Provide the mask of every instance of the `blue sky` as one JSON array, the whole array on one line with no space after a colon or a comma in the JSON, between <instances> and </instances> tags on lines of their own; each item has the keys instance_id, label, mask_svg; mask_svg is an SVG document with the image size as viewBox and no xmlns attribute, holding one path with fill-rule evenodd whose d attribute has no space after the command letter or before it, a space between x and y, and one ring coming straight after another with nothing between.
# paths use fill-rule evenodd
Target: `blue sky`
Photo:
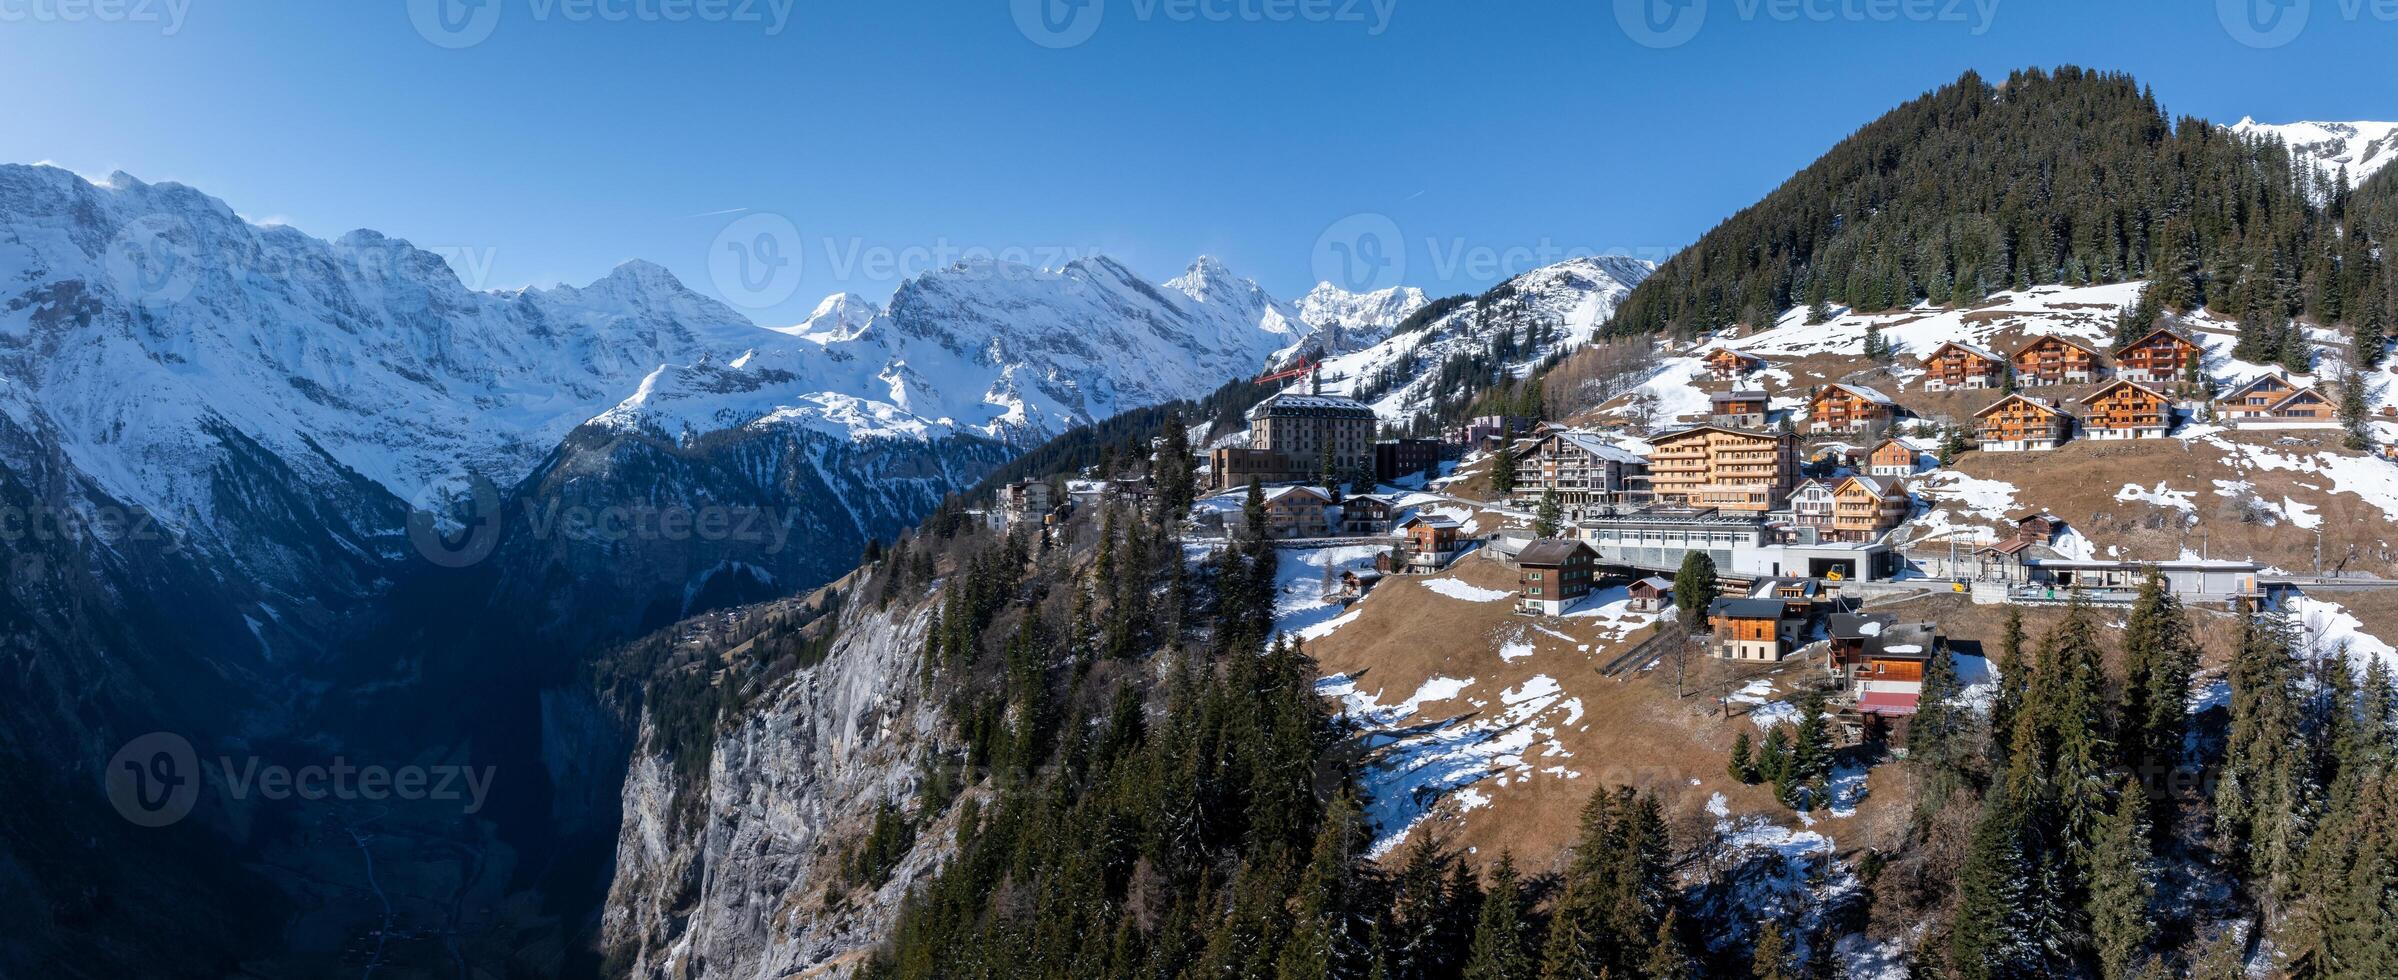
<instances>
[{"instance_id":1,"label":"blue sky","mask_svg":"<svg viewBox=\"0 0 2398 980\"><path fill-rule=\"evenodd\" d=\"M710 259L765 227L798 243L799 262L779 286L737 298L762 323L796 322L825 293L848 289L878 301L923 265L983 252L1047 264L1099 250L1159 279L1206 252L1289 298L1330 273L1327 246L1362 227L1400 243L1376 268L1437 293L1470 291L1570 251L1617 251L1660 259L1768 190L1859 124L1963 71L2074 63L2135 72L2178 113L2269 120L2398 118L2398 74L2383 70L2398 33L2366 0L2207 0L2125 3L2001 0L1090 0L1042 11L1039 0L896 0L837 4L763 0L515 0L238 4L220 0L0 0L0 159L193 183L253 218L282 220L323 238L365 226L445 251L480 286L582 283L635 256L661 262L697 288L720 293ZM730 224L763 212L784 224Z\"/></svg>"}]
</instances>

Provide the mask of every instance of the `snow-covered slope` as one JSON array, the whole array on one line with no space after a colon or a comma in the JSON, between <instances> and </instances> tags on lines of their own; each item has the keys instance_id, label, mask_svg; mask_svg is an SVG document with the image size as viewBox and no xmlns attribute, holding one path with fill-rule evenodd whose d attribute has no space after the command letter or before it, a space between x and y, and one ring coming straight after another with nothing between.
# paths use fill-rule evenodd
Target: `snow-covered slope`
<instances>
[{"instance_id":1,"label":"snow-covered slope","mask_svg":"<svg viewBox=\"0 0 2398 980\"><path fill-rule=\"evenodd\" d=\"M851 295L830 297L804 325L764 329L648 262L629 262L590 286L501 292L470 291L438 256L368 230L327 241L243 220L222 202L187 187L117 175L95 183L54 167L0 166L0 408L26 428L52 433L65 457L110 494L178 526L205 529L222 501L223 465L234 443L261 447L308 489L365 481L411 501L472 474L508 486L529 473L572 429L592 420L680 437L736 427L795 426L848 439L972 437L1021 444L1128 408L1201 393L1262 363L1309 331L1296 312L1208 258L1162 288L1101 257L1050 271L993 263L955 265L905 282L883 308Z\"/></svg>"},{"instance_id":2,"label":"snow-covered slope","mask_svg":"<svg viewBox=\"0 0 2398 980\"><path fill-rule=\"evenodd\" d=\"M2265 124L2245 117L2232 130L2245 135L2278 137L2303 159L2312 160L2330 174L2346 171L2351 186L2357 186L2398 156L2398 122L2297 122L2285 124Z\"/></svg>"},{"instance_id":3,"label":"snow-covered slope","mask_svg":"<svg viewBox=\"0 0 2398 980\"><path fill-rule=\"evenodd\" d=\"M1326 362L1327 389L1368 399L1385 418L1400 419L1429 407L1435 399L1456 394L1441 389L1444 363L1488 353L1500 369L1519 376L1555 351L1576 347L1590 340L1632 289L1654 272L1655 263L1621 256L1594 256L1573 259L1524 274L1416 330L1389 337L1355 352Z\"/></svg>"}]
</instances>

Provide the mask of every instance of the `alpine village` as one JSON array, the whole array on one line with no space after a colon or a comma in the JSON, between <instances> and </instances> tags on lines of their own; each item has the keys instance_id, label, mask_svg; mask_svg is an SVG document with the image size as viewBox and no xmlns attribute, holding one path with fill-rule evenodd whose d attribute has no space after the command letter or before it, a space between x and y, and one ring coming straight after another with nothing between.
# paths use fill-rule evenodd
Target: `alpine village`
<instances>
[{"instance_id":1,"label":"alpine village","mask_svg":"<svg viewBox=\"0 0 2398 980\"><path fill-rule=\"evenodd\" d=\"M861 924L824 954L871 977L1445 978L2398 976L2398 389L2385 358L2397 305L2398 167L2366 180L2323 168L2281 141L2179 117L2129 77L2071 68L1960 79L1879 119L1574 323L1525 279L1425 305L1378 341L1291 350L1205 398L1143 409L1076 430L1007 464L825 590L772 608L812 623L802 669L867 654L864 629L904 638L906 668L868 729L908 762L824 853L810 889L778 915ZM728 752L750 663L731 626L677 634L703 672L669 729L678 753ZM656 936L613 955L652 966L680 955Z\"/></svg>"}]
</instances>

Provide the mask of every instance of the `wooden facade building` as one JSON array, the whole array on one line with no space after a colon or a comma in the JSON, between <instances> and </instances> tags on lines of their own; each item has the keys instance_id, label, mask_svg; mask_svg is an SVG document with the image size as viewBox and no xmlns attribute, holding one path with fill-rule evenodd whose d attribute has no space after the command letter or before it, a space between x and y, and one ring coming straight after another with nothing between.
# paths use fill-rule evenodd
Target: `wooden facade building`
<instances>
[{"instance_id":1,"label":"wooden facade building","mask_svg":"<svg viewBox=\"0 0 2398 980\"><path fill-rule=\"evenodd\" d=\"M2064 337L2051 335L2036 337L2017 349L2011 357L2018 386L2035 386L2096 383L2106 375L2101 354L2086 344Z\"/></svg>"},{"instance_id":2,"label":"wooden facade building","mask_svg":"<svg viewBox=\"0 0 2398 980\"><path fill-rule=\"evenodd\" d=\"M1809 431L1816 433L1866 433L1878 431L1896 419L1896 404L1890 397L1876 390L1847 384L1835 383L1821 386L1812 393L1809 400Z\"/></svg>"},{"instance_id":3,"label":"wooden facade building","mask_svg":"<svg viewBox=\"0 0 2398 980\"><path fill-rule=\"evenodd\" d=\"M1996 388L2003 386L2009 360L1977 346L1949 340L1921 360L1927 372L1921 384L1924 391L1947 391Z\"/></svg>"},{"instance_id":4,"label":"wooden facade building","mask_svg":"<svg viewBox=\"0 0 2398 980\"><path fill-rule=\"evenodd\" d=\"M2184 377L2192 360L2204 358L2203 348L2193 340L2169 329L2160 328L2116 351L2116 377L2125 380L2154 384L2170 383Z\"/></svg>"},{"instance_id":5,"label":"wooden facade building","mask_svg":"<svg viewBox=\"0 0 2398 980\"><path fill-rule=\"evenodd\" d=\"M2052 402L2020 394L2011 394L1976 413L1979 448L1988 452L2046 451L2055 449L2070 437L2073 418Z\"/></svg>"},{"instance_id":6,"label":"wooden facade building","mask_svg":"<svg viewBox=\"0 0 2398 980\"><path fill-rule=\"evenodd\" d=\"M2089 439L2114 440L2164 437L2171 431L2174 414L2170 398L2151 388L2125 378L2111 383L2083 400L2082 430Z\"/></svg>"}]
</instances>

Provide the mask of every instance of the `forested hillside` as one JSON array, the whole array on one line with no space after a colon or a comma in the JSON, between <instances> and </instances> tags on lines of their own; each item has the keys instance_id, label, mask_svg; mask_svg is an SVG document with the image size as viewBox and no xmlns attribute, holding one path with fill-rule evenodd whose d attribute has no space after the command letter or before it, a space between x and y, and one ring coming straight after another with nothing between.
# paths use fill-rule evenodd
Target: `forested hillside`
<instances>
[{"instance_id":1,"label":"forested hillside","mask_svg":"<svg viewBox=\"0 0 2398 980\"><path fill-rule=\"evenodd\" d=\"M1753 327L1790 308L1829 303L1872 312L1918 303L1969 304L1994 291L2051 283L2078 284L2154 278L2165 306L2185 311L2199 305L2242 318L2308 317L2327 325L2393 303L2390 279L2371 248L2334 219L2342 195L2330 177L2298 166L2282 145L2238 137L2201 119L2171 119L2155 96L2124 75L2065 68L2018 71L1996 87L1974 74L1904 105L1853 134L1759 203L1725 221L1668 263L1633 293L1608 327L1610 334L1693 334L1738 323Z\"/></svg>"}]
</instances>

